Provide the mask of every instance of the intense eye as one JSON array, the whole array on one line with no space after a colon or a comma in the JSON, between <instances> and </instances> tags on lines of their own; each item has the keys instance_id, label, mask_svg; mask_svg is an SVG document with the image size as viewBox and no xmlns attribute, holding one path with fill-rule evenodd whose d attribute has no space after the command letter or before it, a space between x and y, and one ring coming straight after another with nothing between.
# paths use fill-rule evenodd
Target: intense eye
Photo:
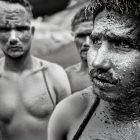
<instances>
[{"instance_id":1,"label":"intense eye","mask_svg":"<svg viewBox=\"0 0 140 140\"><path fill-rule=\"evenodd\" d=\"M74 37L77 38L78 38L82 39L86 37L88 35L84 34L78 34Z\"/></svg>"},{"instance_id":2,"label":"intense eye","mask_svg":"<svg viewBox=\"0 0 140 140\"><path fill-rule=\"evenodd\" d=\"M93 44L97 45L96 44L98 45L102 43L102 41L101 40L97 38L92 38L94 39L91 39Z\"/></svg>"},{"instance_id":3,"label":"intense eye","mask_svg":"<svg viewBox=\"0 0 140 140\"><path fill-rule=\"evenodd\" d=\"M115 41L114 45L115 45L116 48L121 48L130 49L131 47L131 45L126 42L120 41Z\"/></svg>"},{"instance_id":4,"label":"intense eye","mask_svg":"<svg viewBox=\"0 0 140 140\"><path fill-rule=\"evenodd\" d=\"M19 26L21 27L16 27L16 30L21 32L26 31L27 31L31 28L27 26Z\"/></svg>"},{"instance_id":5,"label":"intense eye","mask_svg":"<svg viewBox=\"0 0 140 140\"><path fill-rule=\"evenodd\" d=\"M6 27L0 27L0 32L7 32L11 30L10 28Z\"/></svg>"}]
</instances>

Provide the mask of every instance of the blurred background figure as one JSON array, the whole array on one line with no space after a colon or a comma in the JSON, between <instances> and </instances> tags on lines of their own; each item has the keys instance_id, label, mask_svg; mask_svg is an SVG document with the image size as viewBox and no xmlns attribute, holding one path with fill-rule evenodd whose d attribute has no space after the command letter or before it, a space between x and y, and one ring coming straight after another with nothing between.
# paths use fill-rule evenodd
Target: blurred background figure
<instances>
[{"instance_id":1,"label":"blurred background figure","mask_svg":"<svg viewBox=\"0 0 140 140\"><path fill-rule=\"evenodd\" d=\"M53 62L57 63L64 67L65 68L68 66L78 63L80 60L80 58L75 47L74 40L74 39L71 34L71 21L77 11L85 5L86 5L89 0L59 0L59 2L58 2L54 0L30 0L31 3L33 7L33 12L35 19L31 22L35 25L36 29L32 46L32 54L37 57ZM0 56L3 56L2 52L0 52ZM52 9L52 11L49 10Z\"/></svg>"},{"instance_id":2,"label":"blurred background figure","mask_svg":"<svg viewBox=\"0 0 140 140\"><path fill-rule=\"evenodd\" d=\"M71 87L72 93L82 90L90 86L91 86L91 84L88 72L87 59L87 52L90 46L90 35L92 31L93 25L93 19L92 12L86 12L86 7L84 7L78 11L74 17L72 21L71 27L72 29L72 34L74 37L75 44L81 59L81 62L78 63L68 67L69 68L66 68L67 75L68 75Z\"/></svg>"}]
</instances>

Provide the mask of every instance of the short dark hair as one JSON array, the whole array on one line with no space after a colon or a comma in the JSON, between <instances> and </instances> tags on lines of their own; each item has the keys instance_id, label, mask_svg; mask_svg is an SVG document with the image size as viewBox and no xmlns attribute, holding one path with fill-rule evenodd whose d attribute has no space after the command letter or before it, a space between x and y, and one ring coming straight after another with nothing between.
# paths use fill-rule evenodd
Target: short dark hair
<instances>
[{"instance_id":1,"label":"short dark hair","mask_svg":"<svg viewBox=\"0 0 140 140\"><path fill-rule=\"evenodd\" d=\"M15 3L16 4L17 3L21 5L26 9L32 19L33 16L32 11L32 7L29 1L27 0L0 0L1 1L14 4Z\"/></svg>"},{"instance_id":2,"label":"short dark hair","mask_svg":"<svg viewBox=\"0 0 140 140\"><path fill-rule=\"evenodd\" d=\"M93 15L91 11L86 9L88 8L86 7L81 8L78 12L77 12L72 20L71 25L72 32L74 30L77 25L83 22L88 21L92 21Z\"/></svg>"},{"instance_id":3,"label":"short dark hair","mask_svg":"<svg viewBox=\"0 0 140 140\"><path fill-rule=\"evenodd\" d=\"M105 9L110 10L108 11L113 10L118 13L124 15L128 15L128 16L140 18L140 4L139 0L90 0L91 2L91 4L89 4L88 9L88 10L92 11L94 19L96 16L96 15Z\"/></svg>"}]
</instances>

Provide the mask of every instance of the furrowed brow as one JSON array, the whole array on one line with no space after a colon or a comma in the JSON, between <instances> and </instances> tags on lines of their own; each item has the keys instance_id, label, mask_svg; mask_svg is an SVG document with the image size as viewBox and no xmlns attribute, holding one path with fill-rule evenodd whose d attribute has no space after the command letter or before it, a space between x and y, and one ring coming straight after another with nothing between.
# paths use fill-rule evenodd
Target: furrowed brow
<instances>
[{"instance_id":1,"label":"furrowed brow","mask_svg":"<svg viewBox=\"0 0 140 140\"><path fill-rule=\"evenodd\" d=\"M83 31L75 33L75 37L82 36L88 36L86 35L90 36L91 32L92 31L89 30L82 32Z\"/></svg>"},{"instance_id":2,"label":"furrowed brow","mask_svg":"<svg viewBox=\"0 0 140 140\"><path fill-rule=\"evenodd\" d=\"M101 33L92 32L90 36L91 39L99 38L97 39L102 38L103 34Z\"/></svg>"},{"instance_id":3,"label":"furrowed brow","mask_svg":"<svg viewBox=\"0 0 140 140\"><path fill-rule=\"evenodd\" d=\"M129 44L133 44L132 45L136 43L136 41L130 37L128 36L121 36L111 33L112 34L108 34L104 35L104 36L107 40L112 42L115 41L125 42Z\"/></svg>"}]
</instances>

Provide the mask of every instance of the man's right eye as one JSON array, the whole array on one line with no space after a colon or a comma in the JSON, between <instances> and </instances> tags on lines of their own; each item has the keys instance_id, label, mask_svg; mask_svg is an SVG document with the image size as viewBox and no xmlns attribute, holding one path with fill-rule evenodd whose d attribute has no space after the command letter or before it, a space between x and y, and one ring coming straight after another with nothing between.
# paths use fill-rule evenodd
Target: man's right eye
<instances>
[{"instance_id":1,"label":"man's right eye","mask_svg":"<svg viewBox=\"0 0 140 140\"><path fill-rule=\"evenodd\" d=\"M97 38L93 38L92 41L93 44L97 44L98 45L102 43L102 41L101 40Z\"/></svg>"},{"instance_id":2,"label":"man's right eye","mask_svg":"<svg viewBox=\"0 0 140 140\"><path fill-rule=\"evenodd\" d=\"M74 37L79 38L85 38L86 35L84 34L78 34Z\"/></svg>"},{"instance_id":3,"label":"man's right eye","mask_svg":"<svg viewBox=\"0 0 140 140\"><path fill-rule=\"evenodd\" d=\"M0 27L0 32L6 32L10 31L10 28L4 27Z\"/></svg>"}]
</instances>

